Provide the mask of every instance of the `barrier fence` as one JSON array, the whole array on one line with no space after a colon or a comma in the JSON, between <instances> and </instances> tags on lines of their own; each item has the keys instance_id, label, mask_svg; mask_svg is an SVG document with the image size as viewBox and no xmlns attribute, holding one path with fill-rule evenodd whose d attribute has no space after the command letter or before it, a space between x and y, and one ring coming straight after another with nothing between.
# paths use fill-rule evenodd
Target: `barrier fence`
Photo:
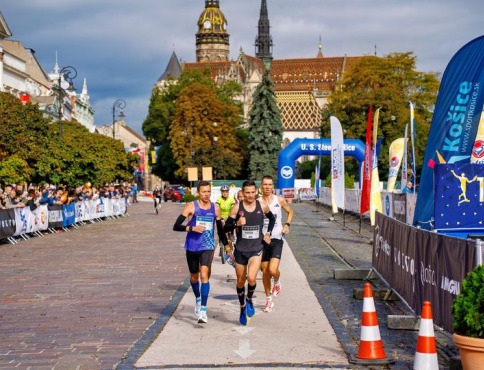
<instances>
[{"instance_id":1,"label":"barrier fence","mask_svg":"<svg viewBox=\"0 0 484 370\"><path fill-rule=\"evenodd\" d=\"M77 228L86 222L95 222L126 215L127 206L125 198L118 199L100 198L96 200L82 201L72 203L68 205L39 205L35 210L31 210L30 207L23 207L0 210L0 239L6 239L14 244L18 241L13 237L20 237L24 239L29 239L30 235L42 236L41 231L46 231L57 232L56 229L63 228L65 231L70 226Z\"/></svg>"}]
</instances>

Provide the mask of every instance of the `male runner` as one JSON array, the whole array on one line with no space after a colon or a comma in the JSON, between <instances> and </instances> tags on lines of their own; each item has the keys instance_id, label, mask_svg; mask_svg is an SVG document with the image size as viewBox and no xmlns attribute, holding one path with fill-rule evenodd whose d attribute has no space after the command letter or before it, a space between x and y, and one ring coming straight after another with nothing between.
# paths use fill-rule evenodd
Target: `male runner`
<instances>
[{"instance_id":1,"label":"male runner","mask_svg":"<svg viewBox=\"0 0 484 370\"><path fill-rule=\"evenodd\" d=\"M256 196L257 190L255 182L251 180L248 180L243 183L242 188L244 194L244 198L242 202L236 204L232 209L230 215L225 224L224 231L228 232L234 230L237 226L237 239L234 252L237 281L236 287L240 306L240 313L239 322L243 325L247 325L250 317L254 315L255 311L252 299L256 286L256 279L260 266L262 255L263 241L270 244L270 235L275 223L275 218L268 206L263 200L256 200ZM262 232L264 221L264 214L269 220L267 232L264 236ZM247 277L248 287L247 298L245 298L245 281Z\"/></svg>"},{"instance_id":2,"label":"male runner","mask_svg":"<svg viewBox=\"0 0 484 370\"><path fill-rule=\"evenodd\" d=\"M161 205L162 199L162 192L161 190L157 185L155 189L153 192L154 206L154 210L155 214L158 214L159 210L159 206Z\"/></svg>"},{"instance_id":3,"label":"male runner","mask_svg":"<svg viewBox=\"0 0 484 370\"><path fill-rule=\"evenodd\" d=\"M276 219L275 225L272 231L270 244L264 244L261 267L263 272L263 283L266 296L266 303L263 311L267 313L272 311L274 304L272 300L272 296L277 297L281 291L279 266L283 247L283 236L289 233L291 223L294 213L284 198L279 196L274 195L274 185L272 176L267 175L262 178L261 184L262 192L262 197L269 207ZM281 208L288 213L286 223L282 226L282 215ZM274 286L271 293L271 276L274 280ZM264 232L267 228L267 221L264 226Z\"/></svg>"},{"instance_id":4,"label":"male runner","mask_svg":"<svg viewBox=\"0 0 484 370\"><path fill-rule=\"evenodd\" d=\"M177 219L172 230L176 231L187 232L185 245L187 261L190 273L190 277L192 289L196 298L195 313L198 317L198 323L207 323L207 316L206 309L210 287L209 280L215 245L214 240L214 226L216 223L219 240L226 246L227 240L223 231L220 208L216 206L210 201L211 187L209 183L205 181L200 181L197 186L197 191L199 199L186 204L181 214ZM187 226L182 225L186 218L188 218Z\"/></svg>"}]
</instances>

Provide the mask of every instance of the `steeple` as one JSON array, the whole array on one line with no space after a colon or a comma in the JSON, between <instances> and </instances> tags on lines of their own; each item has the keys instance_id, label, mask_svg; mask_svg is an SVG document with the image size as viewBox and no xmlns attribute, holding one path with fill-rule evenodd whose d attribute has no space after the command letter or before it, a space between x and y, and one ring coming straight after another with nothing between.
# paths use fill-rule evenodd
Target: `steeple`
<instances>
[{"instance_id":1,"label":"steeple","mask_svg":"<svg viewBox=\"0 0 484 370\"><path fill-rule=\"evenodd\" d=\"M175 50L174 49L172 55L164 72L160 77L158 80L158 82L165 80L170 76L174 78L174 79L178 79L181 76L182 68L175 52Z\"/></svg>"},{"instance_id":2,"label":"steeple","mask_svg":"<svg viewBox=\"0 0 484 370\"><path fill-rule=\"evenodd\" d=\"M323 58L322 49L321 34L319 37L319 42L317 58Z\"/></svg>"},{"instance_id":3,"label":"steeple","mask_svg":"<svg viewBox=\"0 0 484 370\"><path fill-rule=\"evenodd\" d=\"M268 63L272 60L272 46L273 48L272 38L270 34L270 26L267 7L267 0L262 0L261 3L260 16L258 24L258 34L255 41L255 46L256 48L255 53L256 57L257 57Z\"/></svg>"},{"instance_id":4,"label":"steeple","mask_svg":"<svg viewBox=\"0 0 484 370\"><path fill-rule=\"evenodd\" d=\"M196 35L196 56L197 62L228 61L229 59L229 35L227 32L227 21L219 6L219 0L205 0L205 8L201 14L198 21L198 31Z\"/></svg>"}]
</instances>

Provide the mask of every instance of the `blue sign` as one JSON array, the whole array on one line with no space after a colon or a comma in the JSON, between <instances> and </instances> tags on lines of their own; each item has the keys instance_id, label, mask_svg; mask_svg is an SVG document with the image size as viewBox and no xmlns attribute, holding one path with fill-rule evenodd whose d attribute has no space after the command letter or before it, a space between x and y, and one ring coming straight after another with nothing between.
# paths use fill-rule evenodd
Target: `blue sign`
<instances>
[{"instance_id":1,"label":"blue sign","mask_svg":"<svg viewBox=\"0 0 484 370\"><path fill-rule=\"evenodd\" d=\"M478 128L484 100L484 70L484 35L468 43L457 52L449 63L444 73L438 95L428 138L421 176L414 220L414 224L428 221L433 217L432 213L434 209L434 182L433 165L438 162L437 157L437 150L448 164L463 163L469 163ZM428 225L422 223L422 228Z\"/></svg>"},{"instance_id":2,"label":"blue sign","mask_svg":"<svg viewBox=\"0 0 484 370\"><path fill-rule=\"evenodd\" d=\"M455 164L451 165L436 165L435 170L435 229L479 229L484 230L484 164Z\"/></svg>"}]
</instances>

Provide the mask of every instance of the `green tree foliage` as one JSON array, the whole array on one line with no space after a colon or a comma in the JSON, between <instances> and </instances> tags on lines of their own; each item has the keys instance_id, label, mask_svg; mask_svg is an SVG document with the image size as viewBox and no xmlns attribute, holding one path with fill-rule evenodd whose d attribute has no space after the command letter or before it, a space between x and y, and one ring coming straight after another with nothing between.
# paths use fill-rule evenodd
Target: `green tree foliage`
<instances>
[{"instance_id":1,"label":"green tree foliage","mask_svg":"<svg viewBox=\"0 0 484 370\"><path fill-rule=\"evenodd\" d=\"M139 164L139 156L125 152L122 142L102 135L91 133L82 125L73 121L62 121L63 136L59 138L58 123L44 117L38 106L29 103L23 106L18 99L7 93L0 93L0 153L0 182L7 183L13 180L12 170L16 170L19 178L37 183L46 182L58 184L62 183L71 186L81 185L88 181L95 185L132 179L134 166Z\"/></svg>"},{"instance_id":2,"label":"green tree foliage","mask_svg":"<svg viewBox=\"0 0 484 370\"><path fill-rule=\"evenodd\" d=\"M143 124L142 128L145 135L151 142L153 146L162 145L158 152L158 161L153 167L153 173L168 181L180 181L186 178L184 171L185 167L181 168L184 162L183 158L177 158L172 151L173 146L178 146L172 143L171 129L178 126L174 123L177 111L176 104L177 100L184 89L195 84L199 84L209 88L215 93L217 99L226 107L232 107L236 108L237 113L231 108L225 111L220 118L215 115L208 105L202 111L207 110L206 120L212 119L219 124L224 131L220 136L223 141L217 142L217 149L224 148L216 163L211 163L217 172L217 177L226 177L241 172L239 160L234 161L232 156L223 160L228 160L227 165L218 166L219 162L231 151L230 147L225 148L225 132L235 132L238 138L243 138L244 134L237 126L233 127L233 121L241 122L239 116L242 112L242 104L234 98L241 93L241 86L232 81L216 86L211 79L210 70L207 69L203 71L197 70L184 70L178 80L168 80L162 91L155 86L151 98L148 115ZM246 149L246 141L238 140L236 152L242 159ZM229 172L224 168L236 165ZM197 100L199 95L193 94L193 99Z\"/></svg>"},{"instance_id":3,"label":"green tree foliage","mask_svg":"<svg viewBox=\"0 0 484 370\"><path fill-rule=\"evenodd\" d=\"M330 133L329 116L334 115L341 121L345 134L345 138L353 138L365 141L366 133L367 117L370 104L375 108L381 108L378 131L378 136L383 138L379 163L380 179L387 178L389 165L388 150L391 143L396 139L404 136L405 124L409 123L409 101L413 102L415 106L417 168L421 168L434 105L438 91L439 83L437 74L420 72L416 71L416 57L410 52L404 53L393 53L381 58L373 56L364 57L355 63L349 72L345 74L340 86L329 98L328 104L323 111L323 132ZM356 162L348 162L346 168L352 175L357 175L358 169Z\"/></svg>"},{"instance_id":4,"label":"green tree foliage","mask_svg":"<svg viewBox=\"0 0 484 370\"><path fill-rule=\"evenodd\" d=\"M238 143L236 139L236 130L240 121L238 108L234 104L228 103L218 98L216 91L213 87L205 84L195 82L181 90L176 102L176 111L175 118L170 128L170 135L171 149L178 167L174 175L184 178L185 169L190 166L200 167L205 166L211 166L216 173L218 178L235 178L239 172L242 160L241 156L238 150Z\"/></svg>"},{"instance_id":5,"label":"green tree foliage","mask_svg":"<svg viewBox=\"0 0 484 370\"><path fill-rule=\"evenodd\" d=\"M257 88L253 95L253 104L250 111L249 138L249 170L251 179L259 179L265 175L270 175L277 178L277 171L278 155L281 149L283 131L280 114L280 110L277 106L272 80L270 79L268 71L266 71L261 82Z\"/></svg>"}]
</instances>

